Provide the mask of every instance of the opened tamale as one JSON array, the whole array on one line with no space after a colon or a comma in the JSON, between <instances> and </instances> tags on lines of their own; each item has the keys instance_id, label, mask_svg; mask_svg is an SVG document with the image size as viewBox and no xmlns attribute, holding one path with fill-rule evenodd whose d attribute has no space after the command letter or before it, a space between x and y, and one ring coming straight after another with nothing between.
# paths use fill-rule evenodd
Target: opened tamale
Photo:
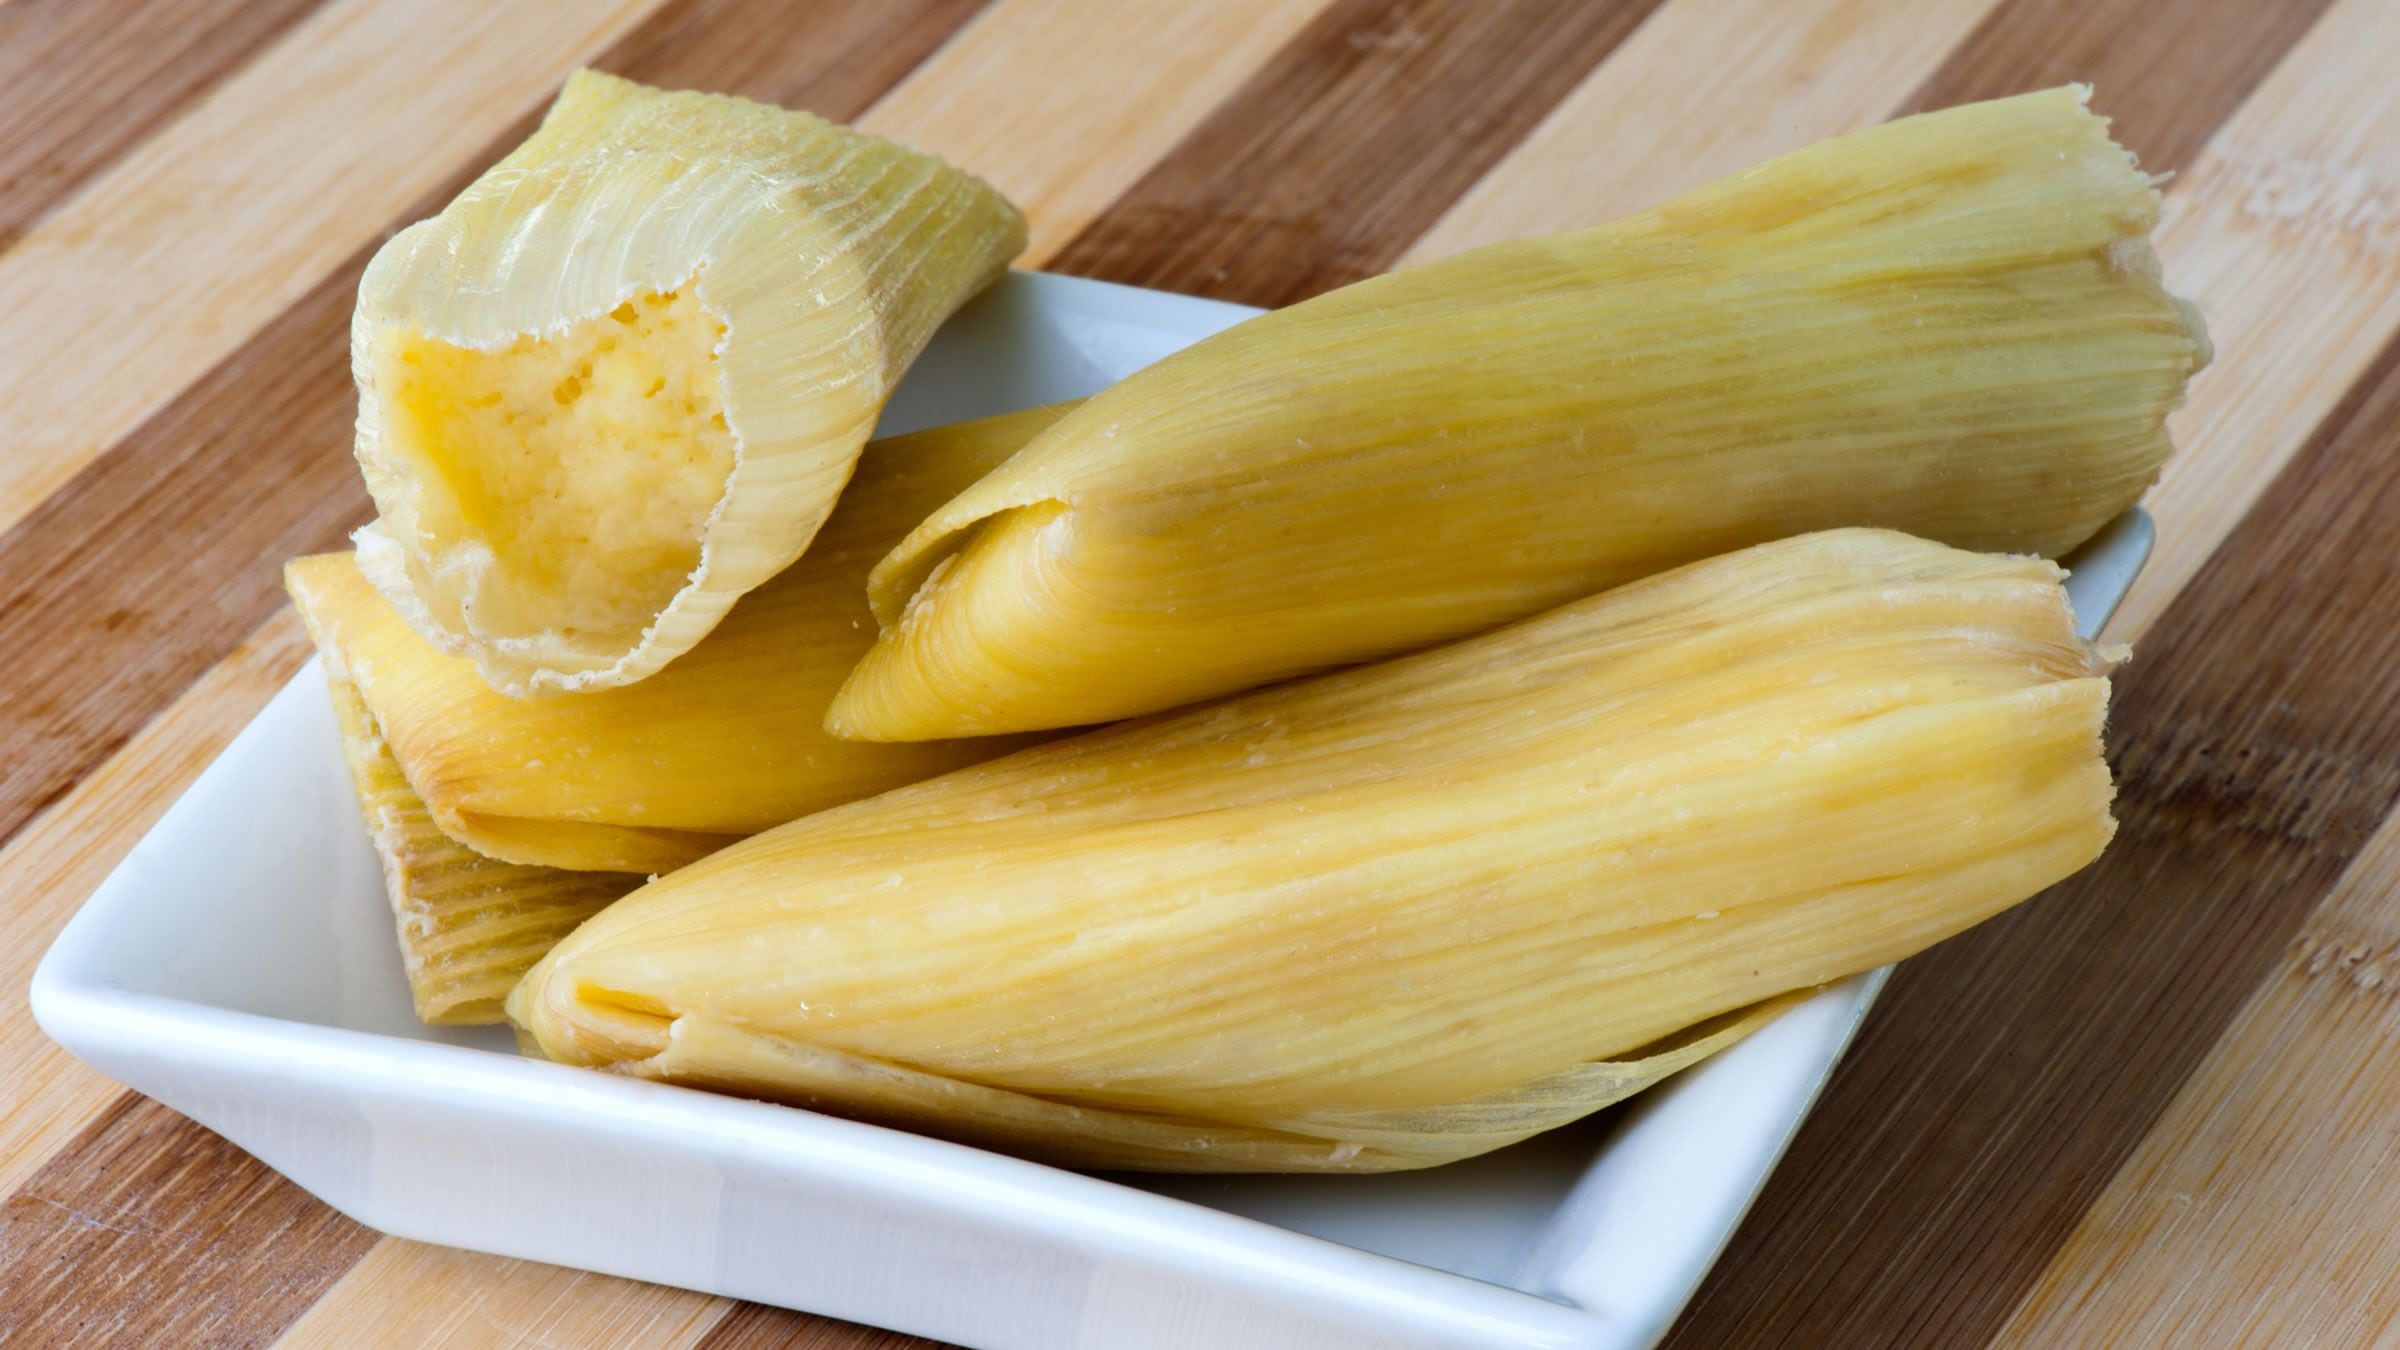
<instances>
[{"instance_id":1,"label":"opened tamale","mask_svg":"<svg viewBox=\"0 0 2400 1350\"><path fill-rule=\"evenodd\" d=\"M360 401L355 452L381 516L357 536L360 566L417 629L510 693L610 687L642 679L690 648L744 595L806 549L839 494L888 396L942 319L1004 270L1026 240L1023 217L990 186L931 157L812 116L722 95L662 91L587 70L572 77L535 134L432 218L403 230L377 252L361 281L351 338Z\"/></svg>"}]
</instances>

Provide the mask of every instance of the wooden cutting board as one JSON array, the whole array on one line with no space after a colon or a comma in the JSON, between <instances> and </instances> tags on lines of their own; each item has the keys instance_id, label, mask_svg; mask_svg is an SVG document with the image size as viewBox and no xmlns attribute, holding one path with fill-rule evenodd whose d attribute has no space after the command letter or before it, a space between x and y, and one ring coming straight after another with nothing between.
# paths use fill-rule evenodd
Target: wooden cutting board
<instances>
[{"instance_id":1,"label":"wooden cutting board","mask_svg":"<svg viewBox=\"0 0 2400 1350\"><path fill-rule=\"evenodd\" d=\"M704 1296L385 1239L338 1216L211 1134L85 1070L39 1037L21 992L38 954L78 902L306 654L274 573L284 556L332 546L367 513L350 461L345 316L363 258L519 137L567 70L588 62L654 82L729 90L856 120L974 167L1026 206L1035 266L1267 305L1480 242L1598 220L1796 145L1910 110L2084 79L2148 166L2172 173L2159 241L2172 281L2207 309L2220 350L2176 424L2182 451L2151 499L2163 543L2113 634L2137 644L2110 726L2122 831L2102 863L2003 919L1908 963L1675 1337L1677 1344L2357 1345L2400 1329L2400 551L2400 3L2390 0L1224 0L1186 5L1087 0L0 0L0 986L0 1341L175 1344L903 1345L908 1339Z\"/></svg>"}]
</instances>

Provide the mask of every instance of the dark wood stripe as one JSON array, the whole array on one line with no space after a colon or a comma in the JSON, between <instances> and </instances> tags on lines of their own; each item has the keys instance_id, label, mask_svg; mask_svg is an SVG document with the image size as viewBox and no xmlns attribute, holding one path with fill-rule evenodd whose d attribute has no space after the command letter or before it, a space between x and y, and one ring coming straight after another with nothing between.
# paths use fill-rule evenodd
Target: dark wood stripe
<instances>
[{"instance_id":1,"label":"dark wood stripe","mask_svg":"<svg viewBox=\"0 0 2400 1350\"><path fill-rule=\"evenodd\" d=\"M2080 81L2094 85L2093 107L2112 118L2115 137L2135 150L2146 168L2156 173L2182 168L2328 7L2332 0L2155 0L2141 4L2111 0L2019 0L1999 6L1914 95L1905 111L1920 111Z\"/></svg>"},{"instance_id":2,"label":"dark wood stripe","mask_svg":"<svg viewBox=\"0 0 2400 1350\"><path fill-rule=\"evenodd\" d=\"M246 64L250 58L319 6L320 0L18 0L0 7L0 251L10 245L59 202Z\"/></svg>"},{"instance_id":3,"label":"dark wood stripe","mask_svg":"<svg viewBox=\"0 0 2400 1350\"><path fill-rule=\"evenodd\" d=\"M327 279L188 391L0 538L0 688L0 741L13 749L0 784L0 837L6 837L78 781L266 618L282 600L275 570L287 556L332 546L369 515L363 488L345 451L354 415L347 398L346 318L361 258Z\"/></svg>"},{"instance_id":4,"label":"dark wood stripe","mask_svg":"<svg viewBox=\"0 0 2400 1350\"><path fill-rule=\"evenodd\" d=\"M370 512L348 451L354 413L347 354L348 317L366 247L0 539L0 689L0 742L13 750L0 775L0 839L5 839L87 773L280 606L279 563L293 554L333 547ZM813 7L804 23L775 0L692 0L667 6L597 63L655 83L705 85L853 118L949 36L976 8L976 0L847 0ZM532 127L530 115L396 223L430 213Z\"/></svg>"},{"instance_id":5,"label":"dark wood stripe","mask_svg":"<svg viewBox=\"0 0 2400 1350\"><path fill-rule=\"evenodd\" d=\"M593 64L651 84L672 88L703 88L806 109L836 120L852 121L936 50L985 5L985 0L818 0L800 7L777 0L674 0Z\"/></svg>"},{"instance_id":6,"label":"dark wood stripe","mask_svg":"<svg viewBox=\"0 0 2400 1350\"><path fill-rule=\"evenodd\" d=\"M2119 681L2110 735L2120 785L2118 837L2098 864L2025 906L1902 966L1862 1037L1677 1333L1681 1346L1980 1344L2000 1326L2088 1208L2400 796L2400 603L2400 357L2396 338L2156 627Z\"/></svg>"},{"instance_id":7,"label":"dark wood stripe","mask_svg":"<svg viewBox=\"0 0 2400 1350\"><path fill-rule=\"evenodd\" d=\"M757 1304L742 1304L735 1307L697 1343L695 1350L943 1350L947 1343Z\"/></svg>"},{"instance_id":8,"label":"dark wood stripe","mask_svg":"<svg viewBox=\"0 0 2400 1350\"><path fill-rule=\"evenodd\" d=\"M23 1346L135 1345L254 1346L270 1342L373 1244L376 1234L335 1212L217 1135L146 1098L126 1094L4 1202L0 1202L0 1341Z\"/></svg>"},{"instance_id":9,"label":"dark wood stripe","mask_svg":"<svg viewBox=\"0 0 2400 1350\"><path fill-rule=\"evenodd\" d=\"M1656 7L1657 0L1559 5L1547 0L1489 0L1468 4L1415 0L1337 0L1047 265L1053 270L1267 306L1281 306L1388 269L1417 238Z\"/></svg>"}]
</instances>

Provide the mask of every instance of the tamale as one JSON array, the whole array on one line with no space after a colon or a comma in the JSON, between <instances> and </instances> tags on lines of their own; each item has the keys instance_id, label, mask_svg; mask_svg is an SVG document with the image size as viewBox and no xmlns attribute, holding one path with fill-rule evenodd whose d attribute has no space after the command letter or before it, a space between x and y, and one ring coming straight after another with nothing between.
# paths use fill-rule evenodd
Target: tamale
<instances>
[{"instance_id":1,"label":"tamale","mask_svg":"<svg viewBox=\"0 0 2400 1350\"><path fill-rule=\"evenodd\" d=\"M572 872L503 863L478 854L443 834L410 788L352 684L336 675L328 681L345 757L395 917L403 966L418 1018L434 1025L502 1022L502 1001L509 990L541 956L582 921L638 885L641 878L615 873Z\"/></svg>"},{"instance_id":2,"label":"tamale","mask_svg":"<svg viewBox=\"0 0 2400 1350\"><path fill-rule=\"evenodd\" d=\"M2163 422L2210 351L2196 313L2163 290L2149 240L2158 194L2075 90L2061 89L1904 119L1793 153L1630 218L1569 235L1504 243L1349 287L1230 328L1107 389L927 520L877 567L870 585L882 638L836 699L830 726L845 737L907 740L1100 723L1474 633L1664 568L1769 539L1838 526L1882 526L1969 548L2061 556L2137 500L2171 450Z\"/></svg>"},{"instance_id":3,"label":"tamale","mask_svg":"<svg viewBox=\"0 0 2400 1350\"><path fill-rule=\"evenodd\" d=\"M918 1126L1085 1166L1412 1167L1468 1155L1583 1114L1656 1077L1637 1068L1740 1011L1910 954L2031 895L2093 859L2111 836L2109 775L2101 754L2107 660L2080 640L2054 563L1960 551L1892 532L1849 529L1775 542L1675 570L1446 647L1051 743L767 831L633 892L562 942L510 996L509 1014L551 1058Z\"/></svg>"},{"instance_id":4,"label":"tamale","mask_svg":"<svg viewBox=\"0 0 2400 1350\"><path fill-rule=\"evenodd\" d=\"M413 631L345 554L300 558L287 567L286 584L330 666L354 684L412 788L443 832L496 860L589 871L665 872L760 829L1015 749L1025 737L886 746L835 739L822 729L832 694L875 635L863 585L869 565L935 505L997 464L1065 411L1062 405L879 440L864 453L857 477L814 547L787 571L745 597L707 639L655 677L616 688L516 700L493 691L466 659L445 653Z\"/></svg>"},{"instance_id":5,"label":"tamale","mask_svg":"<svg viewBox=\"0 0 2400 1350\"><path fill-rule=\"evenodd\" d=\"M356 453L380 517L356 536L361 567L413 625L508 693L609 687L642 679L691 647L745 594L797 558L822 524L899 378L946 315L1003 271L1026 241L1023 217L992 187L933 158L812 116L721 95L662 91L587 70L572 77L536 132L434 217L401 231L375 254L361 282L351 338L359 405Z\"/></svg>"}]
</instances>

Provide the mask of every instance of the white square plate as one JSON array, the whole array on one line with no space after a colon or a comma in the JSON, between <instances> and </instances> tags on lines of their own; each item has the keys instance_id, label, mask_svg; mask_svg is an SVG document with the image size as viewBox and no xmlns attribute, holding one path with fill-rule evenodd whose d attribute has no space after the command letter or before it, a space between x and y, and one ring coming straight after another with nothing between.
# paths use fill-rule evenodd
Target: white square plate
<instances>
[{"instance_id":1,"label":"white square plate","mask_svg":"<svg viewBox=\"0 0 2400 1350\"><path fill-rule=\"evenodd\" d=\"M873 1126L518 1058L504 1029L429 1029L412 1018L376 865L349 792L319 671L312 662L264 709L92 896L49 951L32 984L32 1007L47 1033L94 1066L218 1131L348 1215L391 1234L758 1300L985 1347L1642 1346L1662 1334L1726 1241L1855 1030L1884 972L1838 984L1738 1046L1617 1111L1487 1157L1427 1172L1380 1177L1163 1179L1080 1175ZM1067 278L1017 273L947 327L897 395L883 429L905 430L1089 393L1252 312L1230 305ZM2132 512L2081 554L2071 588L2088 632L2112 610L2150 547L2149 521Z\"/></svg>"}]
</instances>

